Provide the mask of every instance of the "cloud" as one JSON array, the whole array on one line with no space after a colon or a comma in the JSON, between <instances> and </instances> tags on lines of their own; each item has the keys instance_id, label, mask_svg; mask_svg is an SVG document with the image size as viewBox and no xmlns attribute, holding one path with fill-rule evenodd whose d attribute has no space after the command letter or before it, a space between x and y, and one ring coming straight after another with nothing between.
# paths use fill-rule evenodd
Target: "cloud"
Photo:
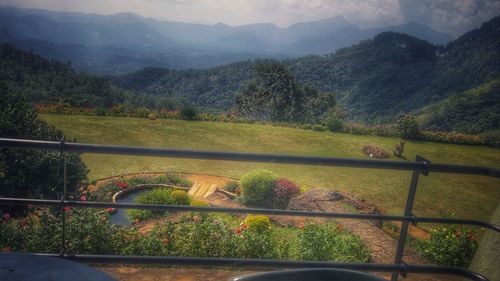
<instances>
[{"instance_id":1,"label":"cloud","mask_svg":"<svg viewBox=\"0 0 500 281\"><path fill-rule=\"evenodd\" d=\"M131 12L150 17L166 20L214 24L220 22L232 25L237 25L261 22L272 22L283 27L294 23L329 18L341 15L351 22L358 24L363 27L375 27L401 23L411 20L427 24L439 30L452 33L457 35L475 27L494 16L500 14L500 0L494 0L70 0L0 0L0 4L29 8L38 8L63 11L75 11L108 14L123 12Z\"/></svg>"}]
</instances>

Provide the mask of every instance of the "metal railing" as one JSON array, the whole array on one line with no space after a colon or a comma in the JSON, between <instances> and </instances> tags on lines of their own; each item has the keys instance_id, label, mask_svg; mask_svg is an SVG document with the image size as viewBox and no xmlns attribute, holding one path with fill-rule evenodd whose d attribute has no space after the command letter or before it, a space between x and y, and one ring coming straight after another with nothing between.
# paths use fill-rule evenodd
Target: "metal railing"
<instances>
[{"instance_id":1,"label":"metal railing","mask_svg":"<svg viewBox=\"0 0 500 281\"><path fill-rule=\"evenodd\" d=\"M216 212L297 216L393 221L402 222L393 264L359 263L340 263L309 261L295 261L252 259L152 256L91 255L67 254L65 250L65 212L62 212L62 237L60 254L39 254L47 256L55 256L84 262L107 263L156 264L231 266L256 266L294 268L335 268L387 272L392 272L392 281L397 281L399 275L405 276L409 273L444 274L456 275L475 280L489 280L483 276L464 268L444 266L406 264L402 259L408 231L409 224L426 223L457 224L479 226L500 233L500 227L486 222L462 219L419 217L412 213L413 205L420 175L427 176L430 172L481 175L500 178L500 170L486 167L443 164L433 163L417 155L415 162L402 162L398 161L316 157L205 151L180 150L124 146L68 143L63 140L59 142L0 138L0 149L34 149L50 151L59 151L61 155L61 167L63 171L63 186L64 194L60 200L48 200L13 198L0 198L0 203L8 205L40 205L66 207L142 209L155 210ZM263 209L255 208L229 208L117 203L80 201L67 200L66 167L66 153L88 153L134 155L213 160L281 163L380 169L403 170L413 171L405 208L404 215L347 214L342 213Z\"/></svg>"}]
</instances>

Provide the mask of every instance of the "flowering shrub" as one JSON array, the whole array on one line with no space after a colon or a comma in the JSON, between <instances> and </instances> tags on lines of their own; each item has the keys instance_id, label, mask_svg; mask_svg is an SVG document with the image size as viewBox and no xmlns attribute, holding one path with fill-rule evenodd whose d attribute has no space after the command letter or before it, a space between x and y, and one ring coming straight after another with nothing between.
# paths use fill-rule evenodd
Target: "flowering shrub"
<instances>
[{"instance_id":1,"label":"flowering shrub","mask_svg":"<svg viewBox=\"0 0 500 281\"><path fill-rule=\"evenodd\" d=\"M205 218L197 217L199 218L191 222L185 223L177 225L174 236L175 244L174 248L176 253L181 256L217 257L236 257L236 248L234 235L229 227L219 219L214 219L209 217Z\"/></svg>"},{"instance_id":2,"label":"flowering shrub","mask_svg":"<svg viewBox=\"0 0 500 281\"><path fill-rule=\"evenodd\" d=\"M268 207L272 207L272 200L275 176L274 173L268 170L255 170L249 172L242 177L241 182L241 192L243 197L243 201L247 204L253 206Z\"/></svg>"},{"instance_id":3,"label":"flowering shrub","mask_svg":"<svg viewBox=\"0 0 500 281\"><path fill-rule=\"evenodd\" d=\"M263 231L254 230L249 227L239 233L236 237L236 241L237 257L242 258L251 258L266 259L270 259L275 257L275 253L276 245L272 238L271 234L271 230L269 228Z\"/></svg>"},{"instance_id":4,"label":"flowering shrub","mask_svg":"<svg viewBox=\"0 0 500 281\"><path fill-rule=\"evenodd\" d=\"M369 259L369 255L360 238L351 234L351 233L339 231L335 224L315 225L317 224L308 224L303 227L301 232L298 237L298 254L300 259L307 260L320 260L336 262L367 262Z\"/></svg>"},{"instance_id":5,"label":"flowering shrub","mask_svg":"<svg viewBox=\"0 0 500 281\"><path fill-rule=\"evenodd\" d=\"M27 217L5 221L0 226L0 248L7 247L13 251L20 251L50 253L57 253L60 249L61 236L62 231L60 213L53 214L47 209L38 208L36 212L30 213ZM66 215L66 249L68 253L88 254L92 253L99 254L117 254L121 252L119 247L125 243L120 241L115 234L116 227L111 225L108 220L108 215L100 213L98 210L73 208Z\"/></svg>"},{"instance_id":6,"label":"flowering shrub","mask_svg":"<svg viewBox=\"0 0 500 281\"><path fill-rule=\"evenodd\" d=\"M462 226L450 226L452 227L433 229L431 232L431 239L424 241L419 241L416 246L417 251L424 257L430 261L439 265L467 267L470 262L477 247L477 243L473 235L472 231Z\"/></svg>"},{"instance_id":7,"label":"flowering shrub","mask_svg":"<svg viewBox=\"0 0 500 281\"><path fill-rule=\"evenodd\" d=\"M114 186L115 185L121 189L125 189L129 187L129 184L127 182L123 181L116 181L118 182L114 182Z\"/></svg>"},{"instance_id":8,"label":"flowering shrub","mask_svg":"<svg viewBox=\"0 0 500 281\"><path fill-rule=\"evenodd\" d=\"M200 216L182 216L154 226L150 232L141 235L135 227L125 228L112 225L106 212L90 209L73 208L66 215L66 244L68 253L89 254L153 255L241 258L267 258L298 259L305 255L299 253L311 245L304 242L308 238L318 238L324 240L312 241L319 245L326 242L326 249L337 251L337 256L355 257L366 254L366 249L359 243L359 239L349 234L334 230L321 236L314 235L314 231L304 236L303 232L308 230L309 225L302 229L291 227L280 228L256 227L264 220L264 225L268 225L268 219L264 216L252 216L253 219L248 218L234 229L237 218L233 217L209 215L204 217ZM61 212L52 213L46 208L32 209L26 218L10 218L0 221L0 249L5 252L16 251L54 253L59 252L61 240ZM346 261L358 261L353 258L336 259ZM332 247L330 240L336 243ZM314 249L322 249L314 245ZM348 243L354 243L351 247Z\"/></svg>"},{"instance_id":9,"label":"flowering shrub","mask_svg":"<svg viewBox=\"0 0 500 281\"><path fill-rule=\"evenodd\" d=\"M476 135L471 135L462 133L454 132L450 132L428 131L420 131L417 137L418 139L436 142L450 143L457 144L480 145L486 145L488 144L483 137Z\"/></svg>"},{"instance_id":10,"label":"flowering shrub","mask_svg":"<svg viewBox=\"0 0 500 281\"><path fill-rule=\"evenodd\" d=\"M282 178L277 178L274 183L272 203L274 208L281 208L283 209L287 207L289 202L292 197L296 195L300 192L300 188L294 183L286 179Z\"/></svg>"}]
</instances>

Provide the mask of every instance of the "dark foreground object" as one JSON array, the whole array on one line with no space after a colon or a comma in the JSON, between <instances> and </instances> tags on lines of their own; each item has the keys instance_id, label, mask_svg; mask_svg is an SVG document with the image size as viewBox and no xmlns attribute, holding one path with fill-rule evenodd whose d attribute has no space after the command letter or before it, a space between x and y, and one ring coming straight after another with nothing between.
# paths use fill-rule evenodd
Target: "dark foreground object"
<instances>
[{"instance_id":1,"label":"dark foreground object","mask_svg":"<svg viewBox=\"0 0 500 281\"><path fill-rule=\"evenodd\" d=\"M237 277L231 279L228 281L387 281L380 277L362 272L338 269L301 269L299 270L291 270L260 273Z\"/></svg>"},{"instance_id":2,"label":"dark foreground object","mask_svg":"<svg viewBox=\"0 0 500 281\"><path fill-rule=\"evenodd\" d=\"M0 253L0 280L19 281L106 281L115 281L117 280L100 271L84 264L58 258L48 257L41 255L10 253Z\"/></svg>"}]
</instances>

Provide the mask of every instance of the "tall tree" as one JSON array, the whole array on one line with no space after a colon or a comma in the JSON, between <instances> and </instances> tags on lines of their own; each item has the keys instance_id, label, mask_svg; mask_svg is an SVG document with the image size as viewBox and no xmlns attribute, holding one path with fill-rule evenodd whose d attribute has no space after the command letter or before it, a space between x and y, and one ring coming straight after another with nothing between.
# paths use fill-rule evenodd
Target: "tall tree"
<instances>
[{"instance_id":1,"label":"tall tree","mask_svg":"<svg viewBox=\"0 0 500 281\"><path fill-rule=\"evenodd\" d=\"M0 149L0 196L13 197L47 198L56 199L62 195L62 181L60 153L35 150L22 150ZM6 83L0 83L0 136L6 138L20 138L44 140L58 140L62 139L62 133L43 121L38 119L36 113L28 107L24 98L14 95ZM78 154L67 154L67 174L68 190L72 192L76 191L80 182L86 178L87 169Z\"/></svg>"},{"instance_id":2,"label":"tall tree","mask_svg":"<svg viewBox=\"0 0 500 281\"><path fill-rule=\"evenodd\" d=\"M309 86L302 87L296 83L295 79L285 66L275 61L264 61L256 64L254 71L255 77L244 86L241 89L236 99L237 107L241 115L249 119L256 120L288 122L313 123L320 123L325 114L335 105L335 96L331 93L321 93Z\"/></svg>"}]
</instances>

